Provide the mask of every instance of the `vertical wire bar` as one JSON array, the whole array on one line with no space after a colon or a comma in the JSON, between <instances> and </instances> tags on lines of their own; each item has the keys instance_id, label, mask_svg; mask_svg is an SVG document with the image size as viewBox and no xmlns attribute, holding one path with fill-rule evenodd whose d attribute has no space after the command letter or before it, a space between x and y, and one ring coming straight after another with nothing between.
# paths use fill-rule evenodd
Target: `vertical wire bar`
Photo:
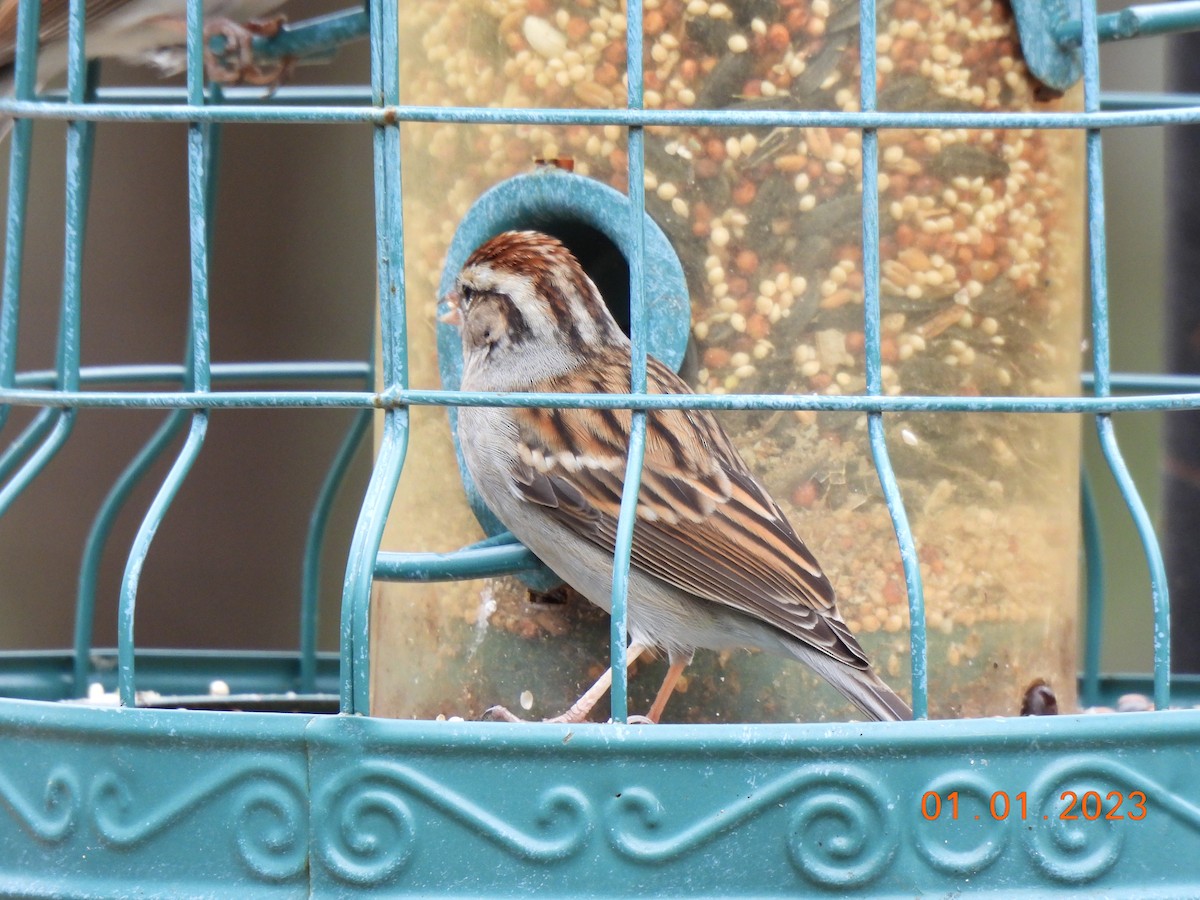
<instances>
[{"instance_id":1,"label":"vertical wire bar","mask_svg":"<svg viewBox=\"0 0 1200 900\"><path fill-rule=\"evenodd\" d=\"M68 122L66 140L64 258L56 356L56 388L61 391L75 391L79 385L81 304L83 258L94 143L94 123L84 120ZM72 431L76 414L75 408L44 409L0 458L0 477L5 477L28 452L25 462L0 491L0 516L6 511L64 445ZM84 2L73 0L69 8L68 47L68 100L77 104L94 98L94 85L98 76L98 64L89 65L86 59L84 41Z\"/></svg>"},{"instance_id":2,"label":"vertical wire bar","mask_svg":"<svg viewBox=\"0 0 1200 900\"><path fill-rule=\"evenodd\" d=\"M123 577L118 606L118 693L120 706L132 706L136 705L134 621L137 589L144 563L158 528L199 453L205 437L208 419L203 411L192 414L189 431L184 445L159 489L140 526L130 551Z\"/></svg>"},{"instance_id":3,"label":"vertical wire bar","mask_svg":"<svg viewBox=\"0 0 1200 900\"><path fill-rule=\"evenodd\" d=\"M361 410L355 417L350 429L340 445L322 484L310 518L304 553L301 590L299 661L299 690L305 693L314 693L316 688L319 600L321 555L331 510L346 473L372 421L372 410Z\"/></svg>"},{"instance_id":4,"label":"vertical wire bar","mask_svg":"<svg viewBox=\"0 0 1200 900\"><path fill-rule=\"evenodd\" d=\"M1120 451L1111 414L1104 413L1096 415L1096 426L1101 449L1136 527L1149 570L1153 615L1154 697L1156 709L1167 709L1170 696L1170 629L1169 596L1163 559L1151 519ZM1111 359L1110 354L1105 225L1106 219L1103 181L1102 134L1100 128L1089 128L1086 133L1086 170L1088 201L1089 274L1092 302L1094 391L1097 396L1109 396L1111 391ZM1083 36L1084 104L1086 113L1098 112L1100 107L1099 45L1096 27L1095 0L1083 0L1081 5Z\"/></svg>"},{"instance_id":5,"label":"vertical wire bar","mask_svg":"<svg viewBox=\"0 0 1200 900\"><path fill-rule=\"evenodd\" d=\"M612 671L610 697L612 721L625 722L628 717L628 681L627 658L628 628L628 598L631 552L643 466L647 423L645 410L632 410L629 447L614 549L611 610L610 650ZM647 316L644 293L644 128L630 125L627 137L628 165L628 189L633 249L630 260L631 394L646 392ZM643 12L641 0L627 0L627 108L640 109L643 105Z\"/></svg>"},{"instance_id":6,"label":"vertical wire bar","mask_svg":"<svg viewBox=\"0 0 1200 900\"><path fill-rule=\"evenodd\" d=\"M906 584L909 608L913 716L919 720L927 717L928 701L927 642L923 587L915 543L903 500L888 453L882 412L870 412L868 416L869 439L875 466L899 546ZM864 334L866 369L866 393L873 397L882 393L881 368L878 164L878 137L876 129L864 129L862 140L862 214L864 293ZM874 0L860 0L860 103L864 113L876 110L876 12Z\"/></svg>"},{"instance_id":7,"label":"vertical wire bar","mask_svg":"<svg viewBox=\"0 0 1200 900\"><path fill-rule=\"evenodd\" d=\"M1082 699L1085 705L1094 706L1100 703L1099 678L1102 646L1105 594L1102 540L1096 503L1090 479L1085 471L1081 473L1081 504L1083 539L1085 562L1086 618L1084 660L1084 672L1082 682Z\"/></svg>"},{"instance_id":8,"label":"vertical wire bar","mask_svg":"<svg viewBox=\"0 0 1200 900\"><path fill-rule=\"evenodd\" d=\"M212 187L208 172L210 160L207 129L198 121L188 124L188 189L191 278L188 343L185 353L185 390L208 392L211 384L208 308L208 209ZM118 606L118 696L122 707L136 704L134 624L137 588L144 562L159 526L202 449L208 426L208 410L200 409L193 412L186 440L142 521L127 560ZM201 0L187 0L187 71L189 106L204 105L203 76L203 9Z\"/></svg>"},{"instance_id":9,"label":"vertical wire bar","mask_svg":"<svg viewBox=\"0 0 1200 900\"><path fill-rule=\"evenodd\" d=\"M117 478L98 510L88 534L81 561L77 590L73 651L73 685L75 697L86 697L91 668L90 659L94 630L96 598L100 566L113 526L133 491L178 435L190 414L183 410L176 410L169 415ZM207 239L211 245L217 190L217 175L221 130L220 123L205 123L205 129L204 198ZM189 318L183 366L186 372L191 372L194 346L191 315ZM222 91L220 85L212 85L211 94L213 102L221 101Z\"/></svg>"},{"instance_id":10,"label":"vertical wire bar","mask_svg":"<svg viewBox=\"0 0 1200 900\"><path fill-rule=\"evenodd\" d=\"M74 697L86 697L91 669L90 659L94 629L96 596L100 564L115 521L137 485L178 434L189 416L184 410L171 413L115 481L98 510L87 537L80 567L77 589L73 650L73 679Z\"/></svg>"},{"instance_id":11,"label":"vertical wire bar","mask_svg":"<svg viewBox=\"0 0 1200 900\"><path fill-rule=\"evenodd\" d=\"M221 122L209 122L204 124L205 144L204 175L205 180L204 191L204 201L207 230L206 238L210 247L212 243L216 208L222 129ZM209 103L220 104L224 97L222 86L214 84L209 87Z\"/></svg>"},{"instance_id":12,"label":"vertical wire bar","mask_svg":"<svg viewBox=\"0 0 1200 900\"><path fill-rule=\"evenodd\" d=\"M4 269L2 291L0 295L0 387L9 388L14 384L19 316L19 302L31 156L33 120L16 119L9 139L11 144L6 216L7 224L4 252ZM14 89L15 99L31 100L35 89L40 9L40 0L21 0L18 7ZM0 407L0 429L6 423L11 407L4 405Z\"/></svg>"},{"instance_id":13,"label":"vertical wire bar","mask_svg":"<svg viewBox=\"0 0 1200 900\"><path fill-rule=\"evenodd\" d=\"M342 598L340 642L341 687L339 703L344 714L369 712L369 613L371 589L385 522L401 473L407 446L409 420L407 407L385 409L383 435L350 548ZM374 175L382 373L384 394L408 386L400 138L398 121L377 124L373 137ZM399 30L398 3L370 3L371 29L371 68L373 101L381 107L399 104Z\"/></svg>"},{"instance_id":14,"label":"vertical wire bar","mask_svg":"<svg viewBox=\"0 0 1200 900\"><path fill-rule=\"evenodd\" d=\"M90 191L94 125L86 121L71 121L67 126L64 262L56 368L56 389L76 391L79 386L81 301L83 252L88 201ZM0 493L0 512L6 509L64 443L73 427L75 410L47 411L21 437L29 440L44 424L48 428L53 421L53 432ZM93 99L99 66L87 64L85 43L85 5L79 0L71 0L68 13L68 100L75 103ZM6 457L14 463L18 456ZM75 670L79 671L80 663L76 660Z\"/></svg>"},{"instance_id":15,"label":"vertical wire bar","mask_svg":"<svg viewBox=\"0 0 1200 900\"><path fill-rule=\"evenodd\" d=\"M95 124L84 119L68 122L66 138L67 144L66 203L65 207L66 241L64 260L62 315L59 338L57 384L59 390L78 391L80 383L80 334L83 251L91 177ZM93 88L98 75L98 66L89 66L86 58L85 37L85 0L71 0L69 8L68 49L68 98L71 103L79 104L90 98L89 82ZM73 418L73 409L65 417Z\"/></svg>"}]
</instances>

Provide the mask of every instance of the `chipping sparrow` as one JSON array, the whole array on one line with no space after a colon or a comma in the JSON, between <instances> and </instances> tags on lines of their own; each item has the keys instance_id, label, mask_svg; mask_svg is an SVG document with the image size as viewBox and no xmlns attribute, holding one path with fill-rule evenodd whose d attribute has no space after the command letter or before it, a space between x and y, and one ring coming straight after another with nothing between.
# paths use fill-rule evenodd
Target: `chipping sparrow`
<instances>
[{"instance_id":1,"label":"chipping sparrow","mask_svg":"<svg viewBox=\"0 0 1200 900\"><path fill-rule=\"evenodd\" d=\"M663 410L648 413L645 461L634 532L628 602L629 661L651 648L665 649L671 667L646 719L657 722L679 676L696 649L756 648L805 662L872 719L911 719L910 708L879 678L836 609L833 588L780 509L750 471L712 414L699 410ZM461 407L458 413L458 434L465 462L483 499L503 523L552 570L599 607L610 610L613 555L632 416L628 410ZM537 232L508 232L491 239L469 256L442 319L462 327L463 390L606 393L630 390L631 346L573 255L558 240ZM652 357L647 361L650 393L691 393L684 382ZM568 711L553 721L581 722L612 683L610 670ZM493 715L515 721L507 710L494 708Z\"/></svg>"},{"instance_id":2,"label":"chipping sparrow","mask_svg":"<svg viewBox=\"0 0 1200 900\"><path fill-rule=\"evenodd\" d=\"M114 58L133 64L154 66L162 75L178 74L186 68L186 0L86 0L86 28L85 51L89 59ZM279 21L255 22L281 6L285 0L205 0L205 36L224 35L228 52L220 58L205 49L205 69L208 80L224 84L238 83L275 84L285 68L259 69L252 64L251 41L255 33L268 33ZM68 0L42 0L39 27L39 55L36 81L40 87L67 70ZM18 0L0 0L0 96L12 96ZM0 138L11 128L11 119L0 120Z\"/></svg>"}]
</instances>

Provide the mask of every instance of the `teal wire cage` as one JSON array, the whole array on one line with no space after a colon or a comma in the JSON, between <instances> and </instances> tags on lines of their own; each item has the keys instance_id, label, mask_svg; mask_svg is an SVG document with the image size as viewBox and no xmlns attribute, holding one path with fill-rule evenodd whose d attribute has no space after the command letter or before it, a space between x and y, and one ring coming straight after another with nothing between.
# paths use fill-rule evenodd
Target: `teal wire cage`
<instances>
[{"instance_id":1,"label":"teal wire cage","mask_svg":"<svg viewBox=\"0 0 1200 900\"><path fill-rule=\"evenodd\" d=\"M626 108L433 107L401 104L399 37L406 1L378 2L256 40L260 56L309 55L361 34L370 37L371 83L363 88L224 92L204 86L202 3L189 0L186 89L102 90L84 47L84 2L72 0L66 93L35 90L39 4L20 0L15 93L0 108L13 116L0 337L1 515L40 479L81 418L98 410L160 412L163 421L107 493L82 553L72 649L9 651L0 661L0 889L13 896L403 894L495 896L545 890L563 894L830 895L902 896L957 892L1190 896L1200 891L1200 792L1187 770L1200 733L1200 711L1167 709L1194 697L1194 681L1171 673L1167 581L1153 526L1115 442L1114 414L1200 409L1200 380L1113 373L1110 361L1102 145L1107 129L1192 124L1200 120L1200 99L1100 95L1099 42L1200 27L1200 3L1137 7L1099 18L1093 5L1013 0L1027 66L1053 90L1083 81L1084 111L1041 113L879 108L875 1L858 3L859 109L833 112L759 103L726 108L647 108L643 25L659 3L626 0ZM628 725L624 596L648 410L852 411L866 417L871 454L898 544L909 617L913 722L884 724ZM370 591L380 581L439 581L534 570L538 562L508 536L448 554L381 552L383 527L404 466L412 408L476 404L626 408L634 415L615 574L611 639L613 723L569 725L388 720L370 716ZM1095 705L1132 688L1150 693L1158 712L930 721L926 615L918 551L884 435L885 417L902 413L1073 414L1094 422L1108 470L1126 501L1150 569L1154 672L1142 680L1101 674L1103 578L1095 514L1085 485L1083 527L1087 577L1082 699ZM635 368L629 395L496 395L410 388L406 304L401 128L404 123L611 126L624 133L628 156L625 237ZM842 394L646 394L645 357L654 344L647 272L659 273L658 234L647 216L645 130L679 125L775 129L832 128L861 132L864 389ZM1092 369L1081 394L1065 396L910 395L885 391L880 295L880 136L894 129L1064 129L1085 135ZM209 261L220 134L244 124L318 123L370 130L373 142L379 336L377 363L214 363L210 356ZM276 409L352 411L354 417L314 503L304 550L299 649L273 653L154 651L134 639L139 579L154 536L204 448L210 413L238 409L253 415ZM95 123L186 123L191 282L186 348L178 365L81 365L81 275ZM54 370L21 370L19 317L33 131L44 120L66 121L67 175L62 295ZM334 500L375 416L379 440L344 562L338 653L317 653L318 566ZM93 648L98 565L121 509L156 465L166 470L131 545L121 581L115 650ZM117 696L112 706L81 703L94 683ZM212 681L229 677L232 693L213 710Z\"/></svg>"}]
</instances>

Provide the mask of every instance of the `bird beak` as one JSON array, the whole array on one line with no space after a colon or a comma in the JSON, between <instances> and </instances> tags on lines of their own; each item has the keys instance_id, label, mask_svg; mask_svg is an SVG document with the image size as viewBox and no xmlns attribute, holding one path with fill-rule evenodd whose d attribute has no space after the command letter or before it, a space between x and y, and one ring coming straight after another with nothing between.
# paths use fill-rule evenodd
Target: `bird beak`
<instances>
[{"instance_id":1,"label":"bird beak","mask_svg":"<svg viewBox=\"0 0 1200 900\"><path fill-rule=\"evenodd\" d=\"M459 293L455 289L443 297L438 310L438 320L455 327L461 327L463 323L462 319Z\"/></svg>"}]
</instances>

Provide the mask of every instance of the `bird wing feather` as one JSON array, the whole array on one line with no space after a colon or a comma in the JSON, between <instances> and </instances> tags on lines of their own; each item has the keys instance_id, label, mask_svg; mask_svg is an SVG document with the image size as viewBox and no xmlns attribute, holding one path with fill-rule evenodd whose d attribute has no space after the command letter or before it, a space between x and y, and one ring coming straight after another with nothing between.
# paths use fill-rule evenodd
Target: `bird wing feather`
<instances>
[{"instance_id":1,"label":"bird wing feather","mask_svg":"<svg viewBox=\"0 0 1200 900\"><path fill-rule=\"evenodd\" d=\"M41 0L41 10L39 18L39 45L48 43L66 38L68 28L69 0ZM18 0L0 0L0 65L6 65L13 62L15 55L17 27ZM85 20L92 21L127 4L130 0L87 0L85 7Z\"/></svg>"},{"instance_id":2,"label":"bird wing feather","mask_svg":"<svg viewBox=\"0 0 1200 900\"><path fill-rule=\"evenodd\" d=\"M693 596L721 604L769 624L827 656L857 669L869 668L867 657L836 611L832 586L768 492L759 484L711 413L701 410L659 410L648 413L646 450L631 557L639 569ZM522 499L541 508L545 514L603 550L613 553L623 484L631 413L624 410L519 409L522 440L512 478L513 488ZM691 393L674 373L651 358L647 376L651 393ZM598 393L626 390L629 367L617 365L598 374L591 389ZM545 384L537 390L562 390L562 385Z\"/></svg>"}]
</instances>

